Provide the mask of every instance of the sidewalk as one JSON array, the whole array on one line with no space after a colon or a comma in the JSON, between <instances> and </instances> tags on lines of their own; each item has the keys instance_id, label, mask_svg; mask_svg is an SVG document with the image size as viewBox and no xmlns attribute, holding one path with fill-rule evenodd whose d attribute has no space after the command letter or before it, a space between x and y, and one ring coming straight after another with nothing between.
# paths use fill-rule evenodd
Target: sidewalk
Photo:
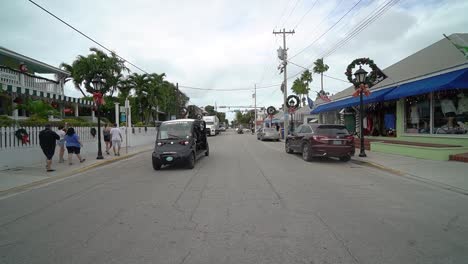
<instances>
[{"instance_id":1,"label":"sidewalk","mask_svg":"<svg viewBox=\"0 0 468 264\"><path fill-rule=\"evenodd\" d=\"M440 161L420 159L411 157L376 152L366 151L367 157L364 158L358 157L359 149L356 149L356 155L352 158L353 162L363 165L366 165L387 171L398 175L411 177L423 181L445 187L446 188L456 190L460 192L468 194L468 163L464 163L451 161Z\"/></svg>"},{"instance_id":2,"label":"sidewalk","mask_svg":"<svg viewBox=\"0 0 468 264\"><path fill-rule=\"evenodd\" d=\"M0 169L0 196L1 196L37 185L76 174L98 166L100 166L130 157L142 152L150 151L154 148L151 144L127 148L129 149L127 154L125 148L121 149L121 156L114 156L112 152L110 156L103 152L104 160L96 160L96 152L92 153L88 152L84 153L82 157L86 157L86 162L80 163L74 155L73 159L73 165L69 165L67 161L67 156L65 152L65 163L58 163L58 155L54 155L53 166L54 172L46 172L45 167L45 159L43 162L34 164L28 164L23 166L9 167L4 167Z\"/></svg>"},{"instance_id":3,"label":"sidewalk","mask_svg":"<svg viewBox=\"0 0 468 264\"><path fill-rule=\"evenodd\" d=\"M56 171L47 173L45 169L45 157L39 146L35 146L0 150L0 196L10 193L16 190L26 189L32 186L62 178L81 172L94 167L110 163L114 161L127 158L141 152L150 150L154 147L155 131L148 131L148 133L141 133L133 134L128 149L128 153L126 152L125 141L122 145L121 151L121 156L114 156L112 150L110 155L105 154L105 145L103 141L102 148L104 160L97 160L97 138L83 143L80 155L87 160L81 164L74 155L72 159L73 165L69 165L67 159L68 155L65 149L65 163L58 163L59 158L57 146L53 161L52 167Z\"/></svg>"}]
</instances>

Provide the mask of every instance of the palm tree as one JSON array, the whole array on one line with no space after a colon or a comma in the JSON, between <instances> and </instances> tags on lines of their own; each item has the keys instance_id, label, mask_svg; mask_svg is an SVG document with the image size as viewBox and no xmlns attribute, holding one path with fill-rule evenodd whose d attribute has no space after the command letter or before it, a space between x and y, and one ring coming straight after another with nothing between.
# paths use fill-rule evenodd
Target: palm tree
<instances>
[{"instance_id":1,"label":"palm tree","mask_svg":"<svg viewBox=\"0 0 468 264\"><path fill-rule=\"evenodd\" d=\"M78 55L71 65L63 62L60 66L61 68L70 72L71 76L64 81L72 80L76 88L81 91L82 94L85 95L82 87L89 93L97 92L92 85L92 80L97 74L101 74L106 81L103 88L99 91L103 94L110 93L112 94L117 91L119 82L123 79L123 72L130 70L125 66L125 62L112 52L110 56L104 52L96 48L90 48L91 54L86 56Z\"/></svg>"},{"instance_id":2,"label":"palm tree","mask_svg":"<svg viewBox=\"0 0 468 264\"><path fill-rule=\"evenodd\" d=\"M328 65L324 64L323 58L319 59L317 59L314 63L314 65L313 72L321 75L321 92L323 92L323 73L327 71L328 71L329 67Z\"/></svg>"},{"instance_id":3,"label":"palm tree","mask_svg":"<svg viewBox=\"0 0 468 264\"><path fill-rule=\"evenodd\" d=\"M308 94L310 90L309 85L312 81L312 75L309 70L307 70L302 73L301 77L298 78L293 82L292 91L299 96L300 96L302 102L302 98L304 98L304 95Z\"/></svg>"}]
</instances>

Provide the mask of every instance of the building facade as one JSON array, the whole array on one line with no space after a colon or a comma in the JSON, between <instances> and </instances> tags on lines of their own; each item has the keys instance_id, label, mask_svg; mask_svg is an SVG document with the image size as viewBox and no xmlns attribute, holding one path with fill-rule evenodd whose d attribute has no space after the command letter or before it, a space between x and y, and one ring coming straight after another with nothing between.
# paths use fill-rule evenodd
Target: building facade
<instances>
[{"instance_id":1,"label":"building facade","mask_svg":"<svg viewBox=\"0 0 468 264\"><path fill-rule=\"evenodd\" d=\"M7 115L14 119L21 119L28 118L29 114L25 111L17 109L18 105L24 103L27 99L40 100L49 103L58 110L61 118L67 115L79 117L80 110L85 110L91 114L91 109L94 102L77 98L66 96L64 92L65 79L71 75L68 72L34 59L20 54L6 48L0 47L0 115Z\"/></svg>"},{"instance_id":2,"label":"building facade","mask_svg":"<svg viewBox=\"0 0 468 264\"><path fill-rule=\"evenodd\" d=\"M468 40L468 34L453 34L441 40L390 66L382 71L389 77L371 88L371 95L364 98L365 107L364 116L364 133L370 141L370 150L431 159L448 160L451 154L468 153L468 57L455 46L467 46ZM353 97L354 87L350 87L332 97L332 102L320 104L311 112L319 115L320 122L345 124L349 130L359 132L359 97Z\"/></svg>"}]
</instances>

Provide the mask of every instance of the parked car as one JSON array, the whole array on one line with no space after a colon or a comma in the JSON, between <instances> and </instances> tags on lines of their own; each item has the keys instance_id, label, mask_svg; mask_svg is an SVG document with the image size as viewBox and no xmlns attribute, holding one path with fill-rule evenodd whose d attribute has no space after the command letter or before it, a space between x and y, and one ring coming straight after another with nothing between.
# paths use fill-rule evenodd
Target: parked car
<instances>
[{"instance_id":1,"label":"parked car","mask_svg":"<svg viewBox=\"0 0 468 264\"><path fill-rule=\"evenodd\" d=\"M297 129L292 134L287 136L285 144L285 151L288 153L292 153L297 152L302 153L302 158L307 161L311 161L313 157L337 157L342 161L349 161L355 153L354 136L349 133L345 126L341 125L315 124L305 124L297 127Z\"/></svg>"},{"instance_id":2,"label":"parked car","mask_svg":"<svg viewBox=\"0 0 468 264\"><path fill-rule=\"evenodd\" d=\"M262 141L267 140L279 141L280 139L278 131L275 130L277 129L271 128L261 128L257 133L257 139Z\"/></svg>"},{"instance_id":3,"label":"parked car","mask_svg":"<svg viewBox=\"0 0 468 264\"><path fill-rule=\"evenodd\" d=\"M158 129L155 146L152 156L152 162L154 170L160 170L163 165L182 164L186 165L190 169L194 168L196 160L202 156L209 156L209 147L207 139L206 123L202 120L188 119L181 119L177 120L174 120L162 122Z\"/></svg>"}]
</instances>

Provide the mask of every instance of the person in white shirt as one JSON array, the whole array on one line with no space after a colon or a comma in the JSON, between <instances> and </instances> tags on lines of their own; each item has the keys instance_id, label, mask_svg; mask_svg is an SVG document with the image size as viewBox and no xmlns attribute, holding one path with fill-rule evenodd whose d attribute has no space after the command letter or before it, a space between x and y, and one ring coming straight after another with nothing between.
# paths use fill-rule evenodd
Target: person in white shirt
<instances>
[{"instance_id":1,"label":"person in white shirt","mask_svg":"<svg viewBox=\"0 0 468 264\"><path fill-rule=\"evenodd\" d=\"M123 139L122 140L122 135L120 129L118 128L116 123L114 123L114 127L111 129L110 133L111 135L112 145L115 157L116 156L120 156L121 143ZM116 150L117 147L117 152Z\"/></svg>"},{"instance_id":2,"label":"person in white shirt","mask_svg":"<svg viewBox=\"0 0 468 264\"><path fill-rule=\"evenodd\" d=\"M57 144L59 147L59 163L63 163L64 161L65 142L65 140L64 138L66 134L63 124L58 126L58 131L56 132L59 136L60 138L61 139L57 140Z\"/></svg>"}]
</instances>

